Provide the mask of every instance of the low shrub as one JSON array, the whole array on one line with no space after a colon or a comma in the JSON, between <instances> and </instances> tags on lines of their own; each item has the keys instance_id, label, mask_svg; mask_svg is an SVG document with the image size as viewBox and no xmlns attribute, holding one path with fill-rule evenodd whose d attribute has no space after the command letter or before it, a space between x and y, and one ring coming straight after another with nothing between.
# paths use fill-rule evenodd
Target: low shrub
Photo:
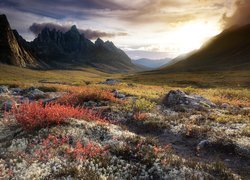
<instances>
[{"instance_id":1,"label":"low shrub","mask_svg":"<svg viewBox=\"0 0 250 180\"><path fill-rule=\"evenodd\" d=\"M38 89L44 92L56 92L59 90L55 87L51 86L39 86Z\"/></svg>"},{"instance_id":2,"label":"low shrub","mask_svg":"<svg viewBox=\"0 0 250 180\"><path fill-rule=\"evenodd\" d=\"M148 116L148 114L146 113L141 112L143 113L140 112L135 112L133 116L134 119L140 121L144 121Z\"/></svg>"},{"instance_id":3,"label":"low shrub","mask_svg":"<svg viewBox=\"0 0 250 180\"><path fill-rule=\"evenodd\" d=\"M79 118L91 121L104 121L98 114L94 113L89 109L84 108L74 107L70 105L63 105L56 103L49 103L45 105L40 101L38 102L26 102L22 104L18 107L13 107L11 114L14 115L14 116L18 123L20 123L23 128L27 130L32 130L41 128L46 127L57 124L60 124L67 121L70 118Z\"/></svg>"},{"instance_id":4,"label":"low shrub","mask_svg":"<svg viewBox=\"0 0 250 180\"><path fill-rule=\"evenodd\" d=\"M84 160L92 158L99 155L104 155L106 152L103 147L101 147L97 145L92 142L90 142L86 145L85 146L81 144L82 143L78 141L75 146L74 148L68 148L67 150L67 154L72 155L74 159Z\"/></svg>"},{"instance_id":5,"label":"low shrub","mask_svg":"<svg viewBox=\"0 0 250 180\"><path fill-rule=\"evenodd\" d=\"M42 144L39 149L36 149L34 155L35 155L35 159L37 159L41 161L46 161L54 157L59 153L65 157L70 158L73 160L77 159L78 160L83 160L90 159L97 156L102 156L106 154L108 152L105 147L100 146L90 141L88 144L84 145L79 141L77 141L75 145L70 145L69 143L69 139L71 139L67 136L60 136L60 137L55 135L49 134L47 138L42 139Z\"/></svg>"},{"instance_id":6,"label":"low shrub","mask_svg":"<svg viewBox=\"0 0 250 180\"><path fill-rule=\"evenodd\" d=\"M69 104L73 106L83 105L83 103L89 101L94 101L96 102L103 101L120 102L120 100L114 97L114 95L110 92L105 90L91 89L85 88L87 89L83 89L79 92L76 92L68 93L62 97L58 99L58 102L61 104Z\"/></svg>"},{"instance_id":7,"label":"low shrub","mask_svg":"<svg viewBox=\"0 0 250 180\"><path fill-rule=\"evenodd\" d=\"M142 99L138 99L134 101L132 100L128 101L123 107L124 110L132 112L148 112L152 110L156 105L156 103L150 101L143 98Z\"/></svg>"}]
</instances>

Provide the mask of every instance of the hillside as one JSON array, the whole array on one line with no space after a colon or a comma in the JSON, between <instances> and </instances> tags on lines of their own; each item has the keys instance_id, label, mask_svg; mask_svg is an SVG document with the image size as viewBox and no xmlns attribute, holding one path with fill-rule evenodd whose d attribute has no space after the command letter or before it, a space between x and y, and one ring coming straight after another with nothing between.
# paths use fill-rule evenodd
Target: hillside
<instances>
[{"instance_id":1,"label":"hillside","mask_svg":"<svg viewBox=\"0 0 250 180\"><path fill-rule=\"evenodd\" d=\"M198 50L182 60L174 64L161 69L161 71L169 72L186 71L195 71L200 70L198 71L225 70L250 70L250 24L242 27L235 27L226 30L221 33L202 46L200 50Z\"/></svg>"}]
</instances>

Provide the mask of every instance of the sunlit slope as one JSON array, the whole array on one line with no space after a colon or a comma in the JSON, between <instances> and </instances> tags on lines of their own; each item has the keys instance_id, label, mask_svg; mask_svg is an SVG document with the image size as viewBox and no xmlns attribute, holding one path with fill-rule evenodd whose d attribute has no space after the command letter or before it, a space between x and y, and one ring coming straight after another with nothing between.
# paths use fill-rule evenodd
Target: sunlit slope
<instances>
[{"instance_id":1,"label":"sunlit slope","mask_svg":"<svg viewBox=\"0 0 250 180\"><path fill-rule=\"evenodd\" d=\"M199 50L183 60L159 70L165 72L188 71L194 71L199 70L203 71L218 70L250 70L250 25L249 25L238 28L234 27L223 32L217 36L213 38L208 42Z\"/></svg>"}]
</instances>

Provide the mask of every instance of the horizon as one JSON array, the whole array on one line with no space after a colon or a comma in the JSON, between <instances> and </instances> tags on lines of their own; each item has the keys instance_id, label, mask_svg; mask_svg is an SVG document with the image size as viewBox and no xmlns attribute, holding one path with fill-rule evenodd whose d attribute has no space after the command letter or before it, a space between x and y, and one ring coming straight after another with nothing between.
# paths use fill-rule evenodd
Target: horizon
<instances>
[{"instance_id":1,"label":"horizon","mask_svg":"<svg viewBox=\"0 0 250 180\"><path fill-rule=\"evenodd\" d=\"M195 2L190 0L182 1L163 0L149 1L136 0L128 5L125 1L107 0L101 2L97 0L94 1L86 0L80 3L76 1L70 3L66 1L57 0L52 2L48 1L44 1L34 2L29 0L17 2L13 0L3 0L0 4L0 12L7 15L12 28L17 30L23 38L29 41L34 39L43 27L49 26L62 31L68 29L73 25L77 26L80 32L84 33L88 39L94 42L98 36L105 41L110 40L118 47L125 51L131 59L136 59L145 58L154 59L173 58L200 48L207 40L233 25L239 25L244 24L243 19L249 23L249 20L246 20L249 16L248 8L250 3L245 0L221 0L217 1L195 0Z\"/></svg>"}]
</instances>

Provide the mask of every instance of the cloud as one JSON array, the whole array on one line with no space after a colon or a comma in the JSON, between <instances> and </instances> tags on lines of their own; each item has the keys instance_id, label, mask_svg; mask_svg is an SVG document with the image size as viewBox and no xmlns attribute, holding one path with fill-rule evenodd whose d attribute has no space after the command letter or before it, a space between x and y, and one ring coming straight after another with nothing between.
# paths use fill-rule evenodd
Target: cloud
<instances>
[{"instance_id":1,"label":"cloud","mask_svg":"<svg viewBox=\"0 0 250 180\"><path fill-rule=\"evenodd\" d=\"M92 19L94 17L105 18L105 17L109 18L110 17L128 22L135 24L155 23L164 22L162 23L184 22L188 21L202 14L211 15L214 11L222 8L224 0L153 0L134 0L128 3L127 4L127 0L81 0L83 1L75 0L70 1L66 0L45 0L41 1L27 0L3 0L0 6L10 7L20 11L26 12L34 14L48 17L56 19L73 18L84 20L88 19Z\"/></svg>"},{"instance_id":2,"label":"cloud","mask_svg":"<svg viewBox=\"0 0 250 180\"><path fill-rule=\"evenodd\" d=\"M102 37L107 37L122 36L126 36L129 34L125 32L105 32L97 30L85 29L78 29L78 30L82 35L83 33L85 37L89 39L95 39L99 37L104 38ZM42 24L37 23L33 23L29 28L30 31L36 35L37 35L46 27L52 30L54 29L59 31L66 32L71 28L71 25L62 25L54 23L40 23Z\"/></svg>"},{"instance_id":3,"label":"cloud","mask_svg":"<svg viewBox=\"0 0 250 180\"><path fill-rule=\"evenodd\" d=\"M225 29L234 26L242 26L248 24L250 24L250 1L248 0L239 0L237 1L236 2L236 9L232 16L228 17L225 13L223 16L222 21L223 19L223 24Z\"/></svg>"}]
</instances>

